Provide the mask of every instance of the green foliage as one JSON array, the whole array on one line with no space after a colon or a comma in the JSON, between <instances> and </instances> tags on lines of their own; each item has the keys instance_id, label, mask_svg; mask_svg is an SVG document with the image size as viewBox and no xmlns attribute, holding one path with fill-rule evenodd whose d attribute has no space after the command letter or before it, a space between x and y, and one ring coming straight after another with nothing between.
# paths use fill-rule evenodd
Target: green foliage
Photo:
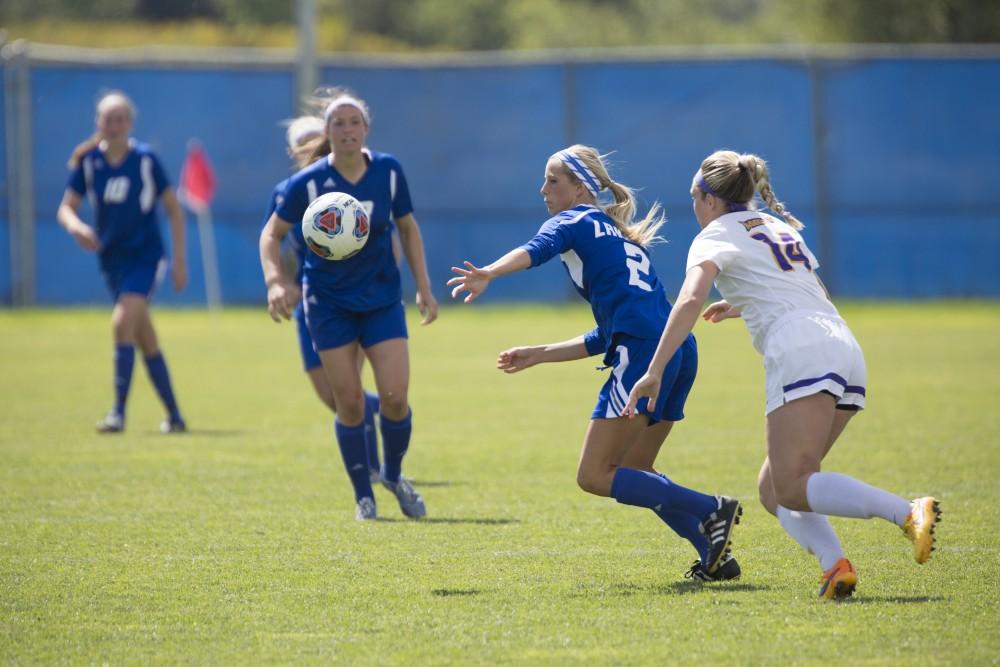
<instances>
[{"instance_id":1,"label":"green foliage","mask_svg":"<svg viewBox=\"0 0 1000 667\"><path fill-rule=\"evenodd\" d=\"M538 49L721 44L986 42L1000 42L1000 4L992 0L700 0L463 0L316 0L320 49L357 51ZM268 0L92 0L84 4L73 0L6 0L0 6L0 18L14 37L24 36L32 22L92 21L75 26L80 36L69 35L69 43L106 44L104 20L176 23L192 20L210 21L218 26L214 37L206 41L223 45L245 45L235 27L256 26L281 35L263 37L266 43L294 46L294 3ZM190 44L179 35L178 44Z\"/></svg>"},{"instance_id":2,"label":"green foliage","mask_svg":"<svg viewBox=\"0 0 1000 667\"><path fill-rule=\"evenodd\" d=\"M427 329L411 320L414 438L405 468L427 498L429 517L421 522L405 521L387 492L376 490L381 520L360 526L353 519L353 499L332 435L331 416L320 406L300 369L293 325L274 326L263 311L157 311L155 320L192 433L168 438L155 432L162 413L144 373L136 368L126 434L100 437L91 430L111 396L108 312L83 310L0 312L3 417L0 432L0 664L148 664L825 664L918 665L990 664L1000 655L1000 621L994 609L1000 577L1000 542L992 511L999 503L996 395L1000 392L1000 308L995 303L900 305L873 303L841 307L865 349L869 367L869 409L855 419L828 458L827 466L908 496L933 493L944 502L939 548L930 564L917 567L899 530L879 521L833 520L861 577L857 595L842 605L815 600L819 568L755 502L756 472L763 455L763 380L760 362L739 322L698 326L701 365L685 418L666 442L657 464L681 484L738 495L747 507L734 544L745 574L737 583L704 587L682 578L694 551L667 531L652 513L583 494L573 482L580 441L602 376L589 361L544 366L508 377L493 369L496 352L509 346L568 338L591 326L584 307L451 307Z\"/></svg>"}]
</instances>

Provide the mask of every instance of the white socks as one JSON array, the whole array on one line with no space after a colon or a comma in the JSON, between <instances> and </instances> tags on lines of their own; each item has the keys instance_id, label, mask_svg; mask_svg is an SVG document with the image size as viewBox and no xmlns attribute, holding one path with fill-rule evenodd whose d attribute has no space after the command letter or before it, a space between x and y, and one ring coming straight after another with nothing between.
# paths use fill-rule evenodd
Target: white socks
<instances>
[{"instance_id":1,"label":"white socks","mask_svg":"<svg viewBox=\"0 0 1000 667\"><path fill-rule=\"evenodd\" d=\"M790 536L800 545L819 559L821 569L825 572L834 566L843 556L841 545L828 520L825 516L811 512L802 512L790 510L778 504L776 514L781 525Z\"/></svg>"},{"instance_id":2,"label":"white socks","mask_svg":"<svg viewBox=\"0 0 1000 667\"><path fill-rule=\"evenodd\" d=\"M836 516L865 519L877 516L902 527L910 511L910 502L900 497L840 473L818 472L811 475L807 481L806 492L808 503L814 513Z\"/></svg>"}]
</instances>

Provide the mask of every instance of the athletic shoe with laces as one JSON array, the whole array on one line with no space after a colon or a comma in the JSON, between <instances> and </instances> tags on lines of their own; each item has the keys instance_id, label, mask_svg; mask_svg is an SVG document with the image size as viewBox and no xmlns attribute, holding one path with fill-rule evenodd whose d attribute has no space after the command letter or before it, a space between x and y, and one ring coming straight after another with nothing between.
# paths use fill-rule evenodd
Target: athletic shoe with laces
<instances>
[{"instance_id":1,"label":"athletic shoe with laces","mask_svg":"<svg viewBox=\"0 0 1000 667\"><path fill-rule=\"evenodd\" d=\"M739 523L742 512L742 508L738 500L723 496L716 496L717 506L716 511L710 514L701 524L701 531L709 541L709 552L705 564L705 569L708 574L714 575L721 565L731 546L731 536L735 525Z\"/></svg>"},{"instance_id":2,"label":"athletic shoe with laces","mask_svg":"<svg viewBox=\"0 0 1000 667\"><path fill-rule=\"evenodd\" d=\"M741 574L741 569L735 558L730 554L726 554L723 558L714 574L709 574L700 560L696 560L685 574L686 578L704 582L718 582L738 579Z\"/></svg>"},{"instance_id":3,"label":"athletic shoe with laces","mask_svg":"<svg viewBox=\"0 0 1000 667\"><path fill-rule=\"evenodd\" d=\"M401 475L397 483L393 483L387 480L384 475L380 475L380 480L383 486L389 490L396 496L401 510L404 515L410 518L420 518L426 516L426 509L425 504L421 496L414 488L409 480Z\"/></svg>"},{"instance_id":4,"label":"athletic shoe with laces","mask_svg":"<svg viewBox=\"0 0 1000 667\"><path fill-rule=\"evenodd\" d=\"M828 570L821 577L821 587L818 594L820 598L836 600L846 599L854 593L858 579L857 573L850 561L845 558L841 558Z\"/></svg>"},{"instance_id":5,"label":"athletic shoe with laces","mask_svg":"<svg viewBox=\"0 0 1000 667\"><path fill-rule=\"evenodd\" d=\"M187 426L183 419L168 419L160 423L160 432L164 434L168 434L187 433Z\"/></svg>"},{"instance_id":6,"label":"athletic shoe with laces","mask_svg":"<svg viewBox=\"0 0 1000 667\"><path fill-rule=\"evenodd\" d=\"M356 520L360 521L375 520L377 516L376 506L373 498L363 497L357 502L356 511Z\"/></svg>"},{"instance_id":7,"label":"athletic shoe with laces","mask_svg":"<svg viewBox=\"0 0 1000 667\"><path fill-rule=\"evenodd\" d=\"M935 548L934 544L935 540L934 532L941 515L940 503L932 497L922 497L912 501L910 513L905 520L902 530L908 539L912 542L914 558L919 565L928 561Z\"/></svg>"},{"instance_id":8,"label":"athletic shoe with laces","mask_svg":"<svg viewBox=\"0 0 1000 667\"><path fill-rule=\"evenodd\" d=\"M96 423L96 429L98 433L108 434L115 433L120 433L124 431L124 421L122 416L114 412L110 412Z\"/></svg>"}]
</instances>

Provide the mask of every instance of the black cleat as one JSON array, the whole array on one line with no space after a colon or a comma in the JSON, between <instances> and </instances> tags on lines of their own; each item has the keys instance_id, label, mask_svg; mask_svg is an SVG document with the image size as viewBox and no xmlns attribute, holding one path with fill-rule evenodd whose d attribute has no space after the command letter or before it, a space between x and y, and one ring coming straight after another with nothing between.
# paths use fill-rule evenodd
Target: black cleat
<instances>
[{"instance_id":1,"label":"black cleat","mask_svg":"<svg viewBox=\"0 0 1000 667\"><path fill-rule=\"evenodd\" d=\"M742 512L742 508L738 500L723 496L717 496L718 509L706 518L701 525L701 531L709 541L709 552L705 564L706 573L714 575L721 565L731 546L731 536L735 525L739 523Z\"/></svg>"},{"instance_id":2,"label":"black cleat","mask_svg":"<svg viewBox=\"0 0 1000 667\"><path fill-rule=\"evenodd\" d=\"M722 560L714 574L709 574L700 560L696 560L685 574L686 578L704 582L716 582L734 580L738 579L741 574L741 569L737 561L732 555L727 553Z\"/></svg>"}]
</instances>

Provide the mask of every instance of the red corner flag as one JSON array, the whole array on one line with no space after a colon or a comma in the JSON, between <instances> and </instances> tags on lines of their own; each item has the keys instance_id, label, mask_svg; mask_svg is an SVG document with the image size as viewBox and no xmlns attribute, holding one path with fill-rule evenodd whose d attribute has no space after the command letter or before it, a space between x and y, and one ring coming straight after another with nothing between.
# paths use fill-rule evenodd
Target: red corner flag
<instances>
[{"instance_id":1,"label":"red corner flag","mask_svg":"<svg viewBox=\"0 0 1000 667\"><path fill-rule=\"evenodd\" d=\"M188 207L196 211L203 211L208 209L214 196L216 187L216 180L214 172L203 148L198 141L189 142L187 155L181 170L180 181L180 190L181 197Z\"/></svg>"}]
</instances>

